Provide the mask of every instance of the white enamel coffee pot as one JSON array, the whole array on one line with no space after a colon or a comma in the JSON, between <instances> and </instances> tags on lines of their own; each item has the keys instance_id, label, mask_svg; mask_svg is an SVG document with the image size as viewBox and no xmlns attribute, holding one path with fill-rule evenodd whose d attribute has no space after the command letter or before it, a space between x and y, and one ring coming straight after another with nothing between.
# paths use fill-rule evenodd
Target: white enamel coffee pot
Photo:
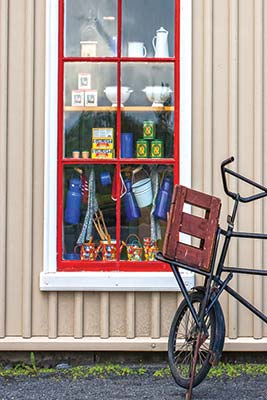
<instances>
[{"instance_id":1,"label":"white enamel coffee pot","mask_svg":"<svg viewBox=\"0 0 267 400\"><path fill-rule=\"evenodd\" d=\"M168 40L168 31L162 27L156 31L156 36L153 37L152 43L155 53L155 57L160 58L165 58L169 57Z\"/></svg>"}]
</instances>

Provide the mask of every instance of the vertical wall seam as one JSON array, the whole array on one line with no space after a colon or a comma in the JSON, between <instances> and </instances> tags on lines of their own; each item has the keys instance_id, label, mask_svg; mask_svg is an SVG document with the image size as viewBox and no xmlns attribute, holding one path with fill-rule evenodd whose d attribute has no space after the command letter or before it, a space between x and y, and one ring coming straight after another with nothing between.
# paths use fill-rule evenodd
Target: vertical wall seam
<instances>
[{"instance_id":1,"label":"vertical wall seam","mask_svg":"<svg viewBox=\"0 0 267 400\"><path fill-rule=\"evenodd\" d=\"M83 303L84 305L83 296L83 292L75 292L74 297L74 337L77 338L82 338L83 336L83 309L84 311Z\"/></svg>"},{"instance_id":2,"label":"vertical wall seam","mask_svg":"<svg viewBox=\"0 0 267 400\"><path fill-rule=\"evenodd\" d=\"M126 295L126 336L129 340L135 337L136 333L135 314L136 310L135 303L135 293L133 292L127 292Z\"/></svg>"},{"instance_id":3,"label":"vertical wall seam","mask_svg":"<svg viewBox=\"0 0 267 400\"><path fill-rule=\"evenodd\" d=\"M203 101L204 109L204 143L203 141L204 147L203 151L204 157L203 161L204 187L204 192L212 193L212 162L213 158L212 153L213 146L212 131L212 114L213 106L212 108L213 74L213 48L212 50L213 42L213 0L205 0L204 3L204 78L204 91L203 95L204 97Z\"/></svg>"},{"instance_id":4,"label":"vertical wall seam","mask_svg":"<svg viewBox=\"0 0 267 400\"><path fill-rule=\"evenodd\" d=\"M228 139L229 143L228 148L229 152L229 156L238 154L238 45L239 47L238 38L238 25L239 27L238 16L239 4L238 0L229 0L228 7L229 5L229 109L228 116L229 120L228 124L229 128L228 127L229 134ZM238 306L236 301L230 295L228 298L228 314L229 318L228 327L228 336L231 338L236 338L238 330ZM229 249L229 265L238 265L238 249L237 240L233 240ZM229 183L233 191L237 191L237 179L229 179ZM236 291L238 286L238 278L235 278L231 285ZM228 198L228 209L230 210L232 206L232 200ZM235 162L235 170L237 164Z\"/></svg>"},{"instance_id":5,"label":"vertical wall seam","mask_svg":"<svg viewBox=\"0 0 267 400\"><path fill-rule=\"evenodd\" d=\"M57 292L49 292L48 297L48 336L51 340L52 339L56 338L58 335L58 297Z\"/></svg>"},{"instance_id":6,"label":"vertical wall seam","mask_svg":"<svg viewBox=\"0 0 267 400\"><path fill-rule=\"evenodd\" d=\"M262 0L254 1L254 141L253 139L254 147L254 179L261 184L263 180L263 4ZM263 278L255 275L253 278L254 296L254 302L255 306L262 310L263 306ZM253 206L254 216L254 232L263 232L263 206L262 202L254 202ZM253 254L254 268L262 268L263 262L263 241L254 240L253 245ZM261 338L263 333L263 324L261 320L254 315L253 320L254 324L253 328L254 338Z\"/></svg>"},{"instance_id":7,"label":"vertical wall seam","mask_svg":"<svg viewBox=\"0 0 267 400\"><path fill-rule=\"evenodd\" d=\"M23 195L24 199L23 206L23 251L22 262L23 268L22 315L22 336L26 338L31 337L32 313L32 249L33 197L33 111L33 103L34 89L33 85L34 67L34 0L25 0L25 13L24 17L25 31L24 36L25 50L24 71L25 69L24 82L24 134L23 163L24 191Z\"/></svg>"},{"instance_id":8,"label":"vertical wall seam","mask_svg":"<svg viewBox=\"0 0 267 400\"><path fill-rule=\"evenodd\" d=\"M161 335L160 329L161 323L160 308L160 301L161 297L159 292L152 292L151 297L151 338L155 339L160 338L160 333Z\"/></svg>"},{"instance_id":9,"label":"vertical wall seam","mask_svg":"<svg viewBox=\"0 0 267 400\"><path fill-rule=\"evenodd\" d=\"M2 189L0 193L0 222L1 220L0 229L0 337L4 337L6 332L6 238L7 220L6 216L7 212L7 156L6 158L7 150L7 134L8 130L7 121L7 113L8 81L8 20L9 22L8 13L8 0L1 0L0 5L0 61L1 59L0 68L0 85L1 89L0 94L0 164L1 186Z\"/></svg>"},{"instance_id":10,"label":"vertical wall seam","mask_svg":"<svg viewBox=\"0 0 267 400\"><path fill-rule=\"evenodd\" d=\"M100 337L104 339L109 338L110 326L109 327L110 317L110 303L109 292L101 292L100 299Z\"/></svg>"}]
</instances>

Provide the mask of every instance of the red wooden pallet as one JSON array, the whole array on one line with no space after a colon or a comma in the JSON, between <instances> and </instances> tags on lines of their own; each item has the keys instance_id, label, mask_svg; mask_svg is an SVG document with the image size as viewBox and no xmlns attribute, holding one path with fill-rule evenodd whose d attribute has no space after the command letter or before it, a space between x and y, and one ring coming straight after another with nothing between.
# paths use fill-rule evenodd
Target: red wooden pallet
<instances>
[{"instance_id":1,"label":"red wooden pallet","mask_svg":"<svg viewBox=\"0 0 267 400\"><path fill-rule=\"evenodd\" d=\"M163 248L163 255L168 258L206 271L210 270L212 256L216 235L221 206L221 201L220 199L195 190L190 189L180 185L176 185L174 189L170 211ZM184 233L193 237L200 239L200 245L197 247L180 242L180 233ZM185 203L205 210L204 218L184 212L184 205Z\"/></svg>"}]
</instances>

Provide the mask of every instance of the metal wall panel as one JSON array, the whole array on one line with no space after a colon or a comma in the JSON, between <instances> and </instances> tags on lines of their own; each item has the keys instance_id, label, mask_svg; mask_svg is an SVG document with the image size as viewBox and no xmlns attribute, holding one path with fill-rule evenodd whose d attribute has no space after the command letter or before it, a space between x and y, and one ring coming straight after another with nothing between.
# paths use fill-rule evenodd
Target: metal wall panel
<instances>
[{"instance_id":1,"label":"metal wall panel","mask_svg":"<svg viewBox=\"0 0 267 400\"><path fill-rule=\"evenodd\" d=\"M113 292L93 293L45 293L39 291L39 274L42 269L43 247L44 143L45 33L45 3L32 0L0 0L0 165L1 181L0 204L0 338L0 349L23 349L25 345L23 338L28 338L28 347L34 349L57 349L164 350L171 320L181 296L174 293ZM223 194L219 168L220 161L233 154L236 158L235 169L267 185L267 161L264 156L267 150L266 131L267 99L267 53L263 51L267 42L267 8L264 0L193 0L192 136L192 187L221 197L223 201L222 227L232 202ZM229 340L225 347L231 350L261 349L267 337L267 327L229 297L223 296L222 301L225 312ZM228 260L231 265L243 264L262 268L267 262L267 244L237 242L231 246ZM267 203L259 201L253 205L242 207L237 223L238 229L259 231L266 230ZM267 291L264 284L267 279L244 277L235 278L232 285L267 312ZM231 179L232 190L243 190L248 194L248 189ZM263 341L254 342L253 337L259 339L263 337Z\"/></svg>"}]
</instances>

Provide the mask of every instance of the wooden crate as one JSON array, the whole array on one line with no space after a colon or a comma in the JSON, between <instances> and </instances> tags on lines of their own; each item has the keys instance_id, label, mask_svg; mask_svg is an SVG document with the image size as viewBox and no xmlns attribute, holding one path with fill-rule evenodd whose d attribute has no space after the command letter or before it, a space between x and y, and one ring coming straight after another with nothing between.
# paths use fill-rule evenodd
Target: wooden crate
<instances>
[{"instance_id":1,"label":"wooden crate","mask_svg":"<svg viewBox=\"0 0 267 400\"><path fill-rule=\"evenodd\" d=\"M209 271L215 242L221 205L221 199L190 189L180 185L176 185L174 189L168 222L163 247L163 255L168 258L202 270ZM180 233L186 234L198 239L199 243L198 247L180 242ZM204 217L189 214L184 209L185 204L201 208Z\"/></svg>"}]
</instances>

